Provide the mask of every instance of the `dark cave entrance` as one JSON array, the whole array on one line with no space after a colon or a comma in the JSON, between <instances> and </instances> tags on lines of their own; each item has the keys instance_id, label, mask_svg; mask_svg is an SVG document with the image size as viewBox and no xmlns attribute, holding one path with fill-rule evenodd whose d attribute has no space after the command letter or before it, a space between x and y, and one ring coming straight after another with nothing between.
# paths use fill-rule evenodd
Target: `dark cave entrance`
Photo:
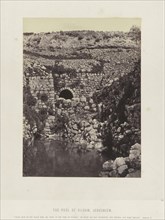
<instances>
[{"instance_id":1,"label":"dark cave entrance","mask_svg":"<svg viewBox=\"0 0 165 220\"><path fill-rule=\"evenodd\" d=\"M72 99L73 98L73 94L69 89L65 89L61 91L59 97L66 99Z\"/></svg>"}]
</instances>

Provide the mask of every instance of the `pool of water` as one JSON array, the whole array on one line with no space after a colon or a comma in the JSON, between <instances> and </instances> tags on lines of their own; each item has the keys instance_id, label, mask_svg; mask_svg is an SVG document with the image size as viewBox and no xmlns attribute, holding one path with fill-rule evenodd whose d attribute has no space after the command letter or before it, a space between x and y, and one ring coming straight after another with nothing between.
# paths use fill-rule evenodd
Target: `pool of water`
<instances>
[{"instance_id":1,"label":"pool of water","mask_svg":"<svg viewBox=\"0 0 165 220\"><path fill-rule=\"evenodd\" d=\"M24 176L41 176L41 177L45 176L50 177L48 176L55 177L98 177L102 167L102 165L105 160L98 152L94 150L88 151L82 149L82 146L77 147L77 145L68 143L64 141L44 140L40 141L34 141L34 146L25 151L24 152L24 157L23 161L24 163L23 170Z\"/></svg>"}]
</instances>

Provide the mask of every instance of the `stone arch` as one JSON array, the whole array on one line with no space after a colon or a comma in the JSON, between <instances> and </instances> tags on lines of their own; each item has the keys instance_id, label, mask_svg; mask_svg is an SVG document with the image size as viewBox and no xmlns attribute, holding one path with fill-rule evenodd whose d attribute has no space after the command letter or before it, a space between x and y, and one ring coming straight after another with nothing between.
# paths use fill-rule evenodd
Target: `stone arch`
<instances>
[{"instance_id":1,"label":"stone arch","mask_svg":"<svg viewBox=\"0 0 165 220\"><path fill-rule=\"evenodd\" d=\"M59 95L59 97L66 99L72 99L74 97L74 93L73 90L67 87L65 87L61 89Z\"/></svg>"}]
</instances>

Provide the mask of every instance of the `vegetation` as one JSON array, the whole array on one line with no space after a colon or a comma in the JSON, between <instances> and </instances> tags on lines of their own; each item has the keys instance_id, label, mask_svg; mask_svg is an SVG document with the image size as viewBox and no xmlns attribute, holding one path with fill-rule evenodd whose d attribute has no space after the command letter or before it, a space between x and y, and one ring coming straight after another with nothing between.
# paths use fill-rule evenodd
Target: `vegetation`
<instances>
[{"instance_id":1,"label":"vegetation","mask_svg":"<svg viewBox=\"0 0 165 220\"><path fill-rule=\"evenodd\" d=\"M58 115L60 114L55 114L55 120L54 124L51 128L51 130L53 133L57 133L61 132L65 133L67 129L66 130L66 125L67 125L69 120L67 116L65 115L67 114Z\"/></svg>"},{"instance_id":2,"label":"vegetation","mask_svg":"<svg viewBox=\"0 0 165 220\"><path fill-rule=\"evenodd\" d=\"M139 131L140 127L140 110L138 106L140 105L140 64L140 59L135 65L134 70L128 74L118 79L118 81L114 81L111 86L104 87L101 91L94 93L93 98L96 103L102 103L102 108L101 115L98 119L102 121L102 122L107 121L107 126L104 127L102 136L104 140L103 142L105 146L107 146L110 151L112 151L112 146L116 149L121 148L121 154L127 156L127 154L131 145L135 144L135 141L140 144L140 138L139 133L134 132L135 130ZM132 114L127 112L126 106L132 106ZM120 135L116 133L118 129L120 134L121 131L121 140L115 138ZM137 114L137 118L133 116ZM126 127L123 127L125 123ZM119 156L121 155L116 155Z\"/></svg>"},{"instance_id":3,"label":"vegetation","mask_svg":"<svg viewBox=\"0 0 165 220\"><path fill-rule=\"evenodd\" d=\"M37 131L41 133L44 127L44 120L46 119L47 115L47 113L45 109L41 109L39 113L37 113L34 107L36 103L36 100L32 95L30 91L30 89L27 85L27 87L24 87L23 92L23 113L25 117L28 121L28 124L29 122L31 129L35 124L37 127Z\"/></svg>"},{"instance_id":4,"label":"vegetation","mask_svg":"<svg viewBox=\"0 0 165 220\"><path fill-rule=\"evenodd\" d=\"M43 93L40 97L41 101L46 102L48 101L48 95L44 93L44 95Z\"/></svg>"},{"instance_id":5,"label":"vegetation","mask_svg":"<svg viewBox=\"0 0 165 220\"><path fill-rule=\"evenodd\" d=\"M132 40L136 42L136 43L141 41L141 32L140 28L136 26L132 26L128 34L128 35Z\"/></svg>"}]
</instances>

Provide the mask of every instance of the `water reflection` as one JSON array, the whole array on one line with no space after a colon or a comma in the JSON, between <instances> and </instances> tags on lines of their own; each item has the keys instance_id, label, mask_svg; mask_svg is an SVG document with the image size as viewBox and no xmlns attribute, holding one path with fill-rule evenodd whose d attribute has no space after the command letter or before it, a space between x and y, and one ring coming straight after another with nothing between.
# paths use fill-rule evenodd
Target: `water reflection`
<instances>
[{"instance_id":1,"label":"water reflection","mask_svg":"<svg viewBox=\"0 0 165 220\"><path fill-rule=\"evenodd\" d=\"M90 151L87 151L80 146L62 141L46 140L48 141L36 141L33 147L27 151L24 160L24 176L44 176L67 177L98 177L100 171L104 160L100 154L94 150Z\"/></svg>"}]
</instances>

